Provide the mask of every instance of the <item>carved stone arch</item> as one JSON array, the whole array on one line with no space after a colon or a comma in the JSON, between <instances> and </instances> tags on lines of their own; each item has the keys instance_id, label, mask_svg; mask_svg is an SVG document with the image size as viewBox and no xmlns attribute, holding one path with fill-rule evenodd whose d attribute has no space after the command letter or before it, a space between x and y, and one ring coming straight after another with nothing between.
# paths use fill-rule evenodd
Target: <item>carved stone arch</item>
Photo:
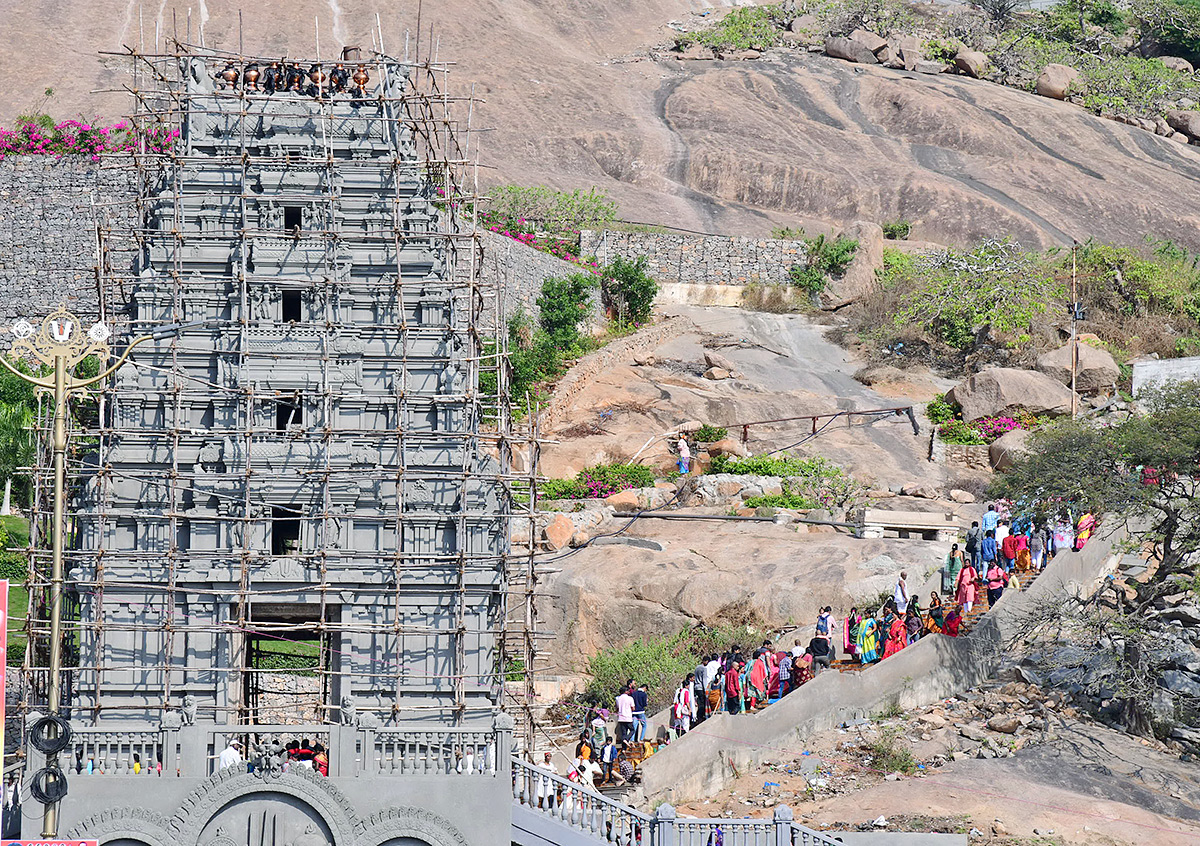
<instances>
[{"instance_id":1,"label":"carved stone arch","mask_svg":"<svg viewBox=\"0 0 1200 846\"><path fill-rule=\"evenodd\" d=\"M253 774L227 767L210 777L184 800L169 824L172 835L172 846L195 846L208 822L225 807L239 798L261 794L283 794L304 802L324 820L334 838L334 846L353 846L358 818L353 806L341 791L327 778L305 768L296 768L288 772L270 775L259 772Z\"/></svg>"},{"instance_id":2,"label":"carved stone arch","mask_svg":"<svg viewBox=\"0 0 1200 846\"><path fill-rule=\"evenodd\" d=\"M106 810L74 825L65 835L68 839L97 840L100 846L118 841L136 841L152 846L170 846L173 842L168 820L165 816L143 808L130 807Z\"/></svg>"},{"instance_id":3,"label":"carved stone arch","mask_svg":"<svg viewBox=\"0 0 1200 846\"><path fill-rule=\"evenodd\" d=\"M371 816L359 824L356 830L355 846L380 846L390 840L403 837L418 838L434 846L469 846L468 842L455 826L441 816L423 809L400 806L389 808Z\"/></svg>"}]
</instances>

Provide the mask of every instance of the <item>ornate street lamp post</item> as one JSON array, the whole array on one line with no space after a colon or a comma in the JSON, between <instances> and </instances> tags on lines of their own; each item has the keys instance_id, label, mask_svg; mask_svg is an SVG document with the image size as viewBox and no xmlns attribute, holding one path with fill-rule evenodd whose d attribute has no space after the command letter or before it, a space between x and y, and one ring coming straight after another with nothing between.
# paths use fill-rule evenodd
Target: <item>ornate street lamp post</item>
<instances>
[{"instance_id":1,"label":"ornate street lamp post","mask_svg":"<svg viewBox=\"0 0 1200 846\"><path fill-rule=\"evenodd\" d=\"M173 325L133 339L115 363L94 377L84 378L73 375L73 371L88 355L95 355L103 362L110 357L109 340L112 332L100 321L86 329L80 320L61 305L36 327L22 318L10 330L16 338L10 351L16 357L28 356L45 365L53 367L53 378L40 378L21 372L0 354L0 364L17 376L37 386L53 390L54 400L53 452L54 483L53 488L52 546L49 677L47 687L48 713L55 716L60 708L60 682L62 659L62 601L64 574L63 550L66 495L65 465L67 442L66 420L69 395L108 378L127 360L134 347L144 342L174 336L183 326ZM58 801L47 803L44 809L42 838L56 837L58 825ZM51 782L63 779L55 753L47 753L46 767L52 772Z\"/></svg>"}]
</instances>

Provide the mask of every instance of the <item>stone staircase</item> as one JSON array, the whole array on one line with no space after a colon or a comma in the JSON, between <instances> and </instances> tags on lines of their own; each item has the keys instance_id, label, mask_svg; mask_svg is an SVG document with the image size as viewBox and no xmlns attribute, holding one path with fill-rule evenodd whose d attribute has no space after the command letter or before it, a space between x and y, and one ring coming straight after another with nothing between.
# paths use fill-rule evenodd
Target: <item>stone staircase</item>
<instances>
[{"instance_id":1,"label":"stone staircase","mask_svg":"<svg viewBox=\"0 0 1200 846\"><path fill-rule=\"evenodd\" d=\"M959 632L960 637L970 633L978 624L980 620L990 609L987 599L986 589L981 586L977 594L979 600L974 605L970 613L964 616ZM853 660L842 658L832 662L831 668L844 673L857 673L865 669L863 665ZM1017 572L1021 592L1027 590L1037 577L1039 571Z\"/></svg>"}]
</instances>

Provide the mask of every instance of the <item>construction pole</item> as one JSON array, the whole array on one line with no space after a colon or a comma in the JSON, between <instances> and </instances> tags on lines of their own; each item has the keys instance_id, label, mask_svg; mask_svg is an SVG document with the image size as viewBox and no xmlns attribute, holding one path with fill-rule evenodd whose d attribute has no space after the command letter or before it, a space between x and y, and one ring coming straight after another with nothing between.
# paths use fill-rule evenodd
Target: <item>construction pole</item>
<instances>
[{"instance_id":1,"label":"construction pole","mask_svg":"<svg viewBox=\"0 0 1200 846\"><path fill-rule=\"evenodd\" d=\"M1074 421L1077 415L1078 397L1076 393L1078 361L1078 340L1077 325L1079 313L1077 289L1077 263L1076 258L1078 242L1073 240L1072 253L1071 319L1071 382L1070 386L1072 394L1071 403L1071 417Z\"/></svg>"}]
</instances>

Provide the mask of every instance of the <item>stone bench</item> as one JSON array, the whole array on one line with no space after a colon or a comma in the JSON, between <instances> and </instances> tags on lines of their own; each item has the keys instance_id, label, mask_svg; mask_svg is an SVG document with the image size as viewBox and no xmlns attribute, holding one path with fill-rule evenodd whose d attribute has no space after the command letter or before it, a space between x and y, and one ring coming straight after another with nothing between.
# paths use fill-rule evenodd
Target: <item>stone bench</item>
<instances>
[{"instance_id":1,"label":"stone bench","mask_svg":"<svg viewBox=\"0 0 1200 846\"><path fill-rule=\"evenodd\" d=\"M861 525L856 530L856 536L863 538L883 538L887 532L895 532L897 537L906 538L919 536L923 539L944 542L952 542L957 538L959 531L959 524L956 516L947 512L929 512L893 511L874 509L865 509L862 514Z\"/></svg>"}]
</instances>

